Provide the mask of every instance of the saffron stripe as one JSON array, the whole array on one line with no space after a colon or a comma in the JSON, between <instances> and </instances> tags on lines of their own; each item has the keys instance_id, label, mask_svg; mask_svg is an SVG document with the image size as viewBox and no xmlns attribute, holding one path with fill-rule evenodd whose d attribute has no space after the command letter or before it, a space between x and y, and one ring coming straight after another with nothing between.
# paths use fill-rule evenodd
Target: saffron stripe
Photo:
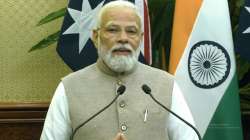
<instances>
[{"instance_id":1,"label":"saffron stripe","mask_svg":"<svg viewBox=\"0 0 250 140\"><path fill-rule=\"evenodd\" d=\"M192 31L193 27L194 24L200 8L202 3L202 0L176 0L175 9L173 26L172 37L170 53L169 73L173 74L175 73L177 66L180 60L185 48L186 48L188 40Z\"/></svg>"}]
</instances>

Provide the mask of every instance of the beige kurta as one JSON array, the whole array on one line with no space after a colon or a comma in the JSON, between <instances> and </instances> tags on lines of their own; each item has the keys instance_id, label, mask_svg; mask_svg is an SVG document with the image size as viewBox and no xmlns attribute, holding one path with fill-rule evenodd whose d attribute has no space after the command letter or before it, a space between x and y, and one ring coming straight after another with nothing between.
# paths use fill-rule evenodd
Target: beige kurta
<instances>
[{"instance_id":1,"label":"beige kurta","mask_svg":"<svg viewBox=\"0 0 250 140\"><path fill-rule=\"evenodd\" d=\"M151 98L142 91L141 86L146 83L152 90L152 94L165 105L170 108L171 102L171 97L174 81L172 76L166 72L138 63L134 69L129 72L120 74L113 72L99 59L98 62L74 73L67 76L62 80L68 100L70 117L73 129L86 120L105 106L116 96L116 90L120 84L126 85L126 90L124 94L120 96L116 102L106 110L77 131L74 140L112 140L119 131L122 131L126 136L128 140L168 140L168 136L166 128L168 113L154 102ZM145 122L145 111L149 111Z\"/></svg>"}]
</instances>

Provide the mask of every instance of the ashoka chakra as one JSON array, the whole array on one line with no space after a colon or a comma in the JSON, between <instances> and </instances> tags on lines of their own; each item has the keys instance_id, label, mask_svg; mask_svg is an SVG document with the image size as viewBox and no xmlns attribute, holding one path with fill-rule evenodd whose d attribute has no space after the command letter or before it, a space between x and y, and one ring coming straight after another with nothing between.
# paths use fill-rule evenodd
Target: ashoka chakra
<instances>
[{"instance_id":1,"label":"ashoka chakra","mask_svg":"<svg viewBox=\"0 0 250 140\"><path fill-rule=\"evenodd\" d=\"M191 49L189 56L188 63L188 67L189 75L193 83L197 86L201 88L213 88L219 85L224 82L227 77L228 77L230 69L230 59L228 54L226 50L219 44L215 42L211 41L201 41L194 45Z\"/></svg>"}]
</instances>

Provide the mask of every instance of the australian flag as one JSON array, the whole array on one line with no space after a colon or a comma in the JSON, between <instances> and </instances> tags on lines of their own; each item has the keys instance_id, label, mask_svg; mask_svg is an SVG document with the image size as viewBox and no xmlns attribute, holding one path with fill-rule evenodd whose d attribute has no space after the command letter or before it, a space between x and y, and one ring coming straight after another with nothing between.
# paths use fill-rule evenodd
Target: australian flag
<instances>
[{"instance_id":1,"label":"australian flag","mask_svg":"<svg viewBox=\"0 0 250 140\"><path fill-rule=\"evenodd\" d=\"M68 66L74 71L76 71L87 66L96 62L97 58L97 51L93 43L90 38L92 34L92 29L95 27L97 15L101 7L112 0L70 0L68 6L66 14L63 23L59 40L58 42L57 51L59 55ZM147 0L128 0L135 4L138 8L142 18L144 22L143 26L144 32L144 39L140 46L141 52L139 59L142 62L150 65L152 60L151 55L151 48L149 16L148 17Z\"/></svg>"},{"instance_id":2,"label":"australian flag","mask_svg":"<svg viewBox=\"0 0 250 140\"><path fill-rule=\"evenodd\" d=\"M239 21L239 28L238 33L236 37L236 45L235 43L236 48L236 52L240 54L242 58L244 58L250 62L250 29L250 0L245 0L245 4L243 8L241 10Z\"/></svg>"}]
</instances>

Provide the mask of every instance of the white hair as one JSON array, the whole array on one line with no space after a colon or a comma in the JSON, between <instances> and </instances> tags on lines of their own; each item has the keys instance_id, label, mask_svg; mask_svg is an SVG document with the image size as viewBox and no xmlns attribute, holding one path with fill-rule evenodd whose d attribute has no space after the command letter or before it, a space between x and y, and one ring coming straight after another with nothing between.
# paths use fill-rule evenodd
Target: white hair
<instances>
[{"instance_id":1,"label":"white hair","mask_svg":"<svg viewBox=\"0 0 250 140\"><path fill-rule=\"evenodd\" d=\"M117 73L123 72L127 72L133 69L138 62L138 59L140 54L140 50L139 46L135 51L130 44L115 44L111 49L107 49L109 48L101 42L100 37L98 37L98 48L97 46L98 54L99 58L101 58L109 68L115 72L119 72ZM124 48L131 51L131 54L126 56L120 55L114 55L113 57L112 52L116 49L121 49L119 48Z\"/></svg>"},{"instance_id":2,"label":"white hair","mask_svg":"<svg viewBox=\"0 0 250 140\"><path fill-rule=\"evenodd\" d=\"M140 49L134 50L132 49L131 45L127 44L117 44L109 50L104 46L99 47L98 49L98 53L99 57L101 57L105 63L109 68L115 72L121 73L122 72L127 72L133 69L138 62L138 58L140 53ZM131 51L132 53L132 54L125 56L127 55L112 55L112 51L120 48L125 48Z\"/></svg>"},{"instance_id":3,"label":"white hair","mask_svg":"<svg viewBox=\"0 0 250 140\"><path fill-rule=\"evenodd\" d=\"M133 3L128 1L122 0L115 0L117 1L112 1L104 5L99 12L97 17L96 28L99 28L101 24L102 20L102 17L106 10L108 9L117 8L117 7L121 8L121 9L125 7L134 10L134 12L139 19L139 23L141 27L142 21L142 19L138 9Z\"/></svg>"}]
</instances>

